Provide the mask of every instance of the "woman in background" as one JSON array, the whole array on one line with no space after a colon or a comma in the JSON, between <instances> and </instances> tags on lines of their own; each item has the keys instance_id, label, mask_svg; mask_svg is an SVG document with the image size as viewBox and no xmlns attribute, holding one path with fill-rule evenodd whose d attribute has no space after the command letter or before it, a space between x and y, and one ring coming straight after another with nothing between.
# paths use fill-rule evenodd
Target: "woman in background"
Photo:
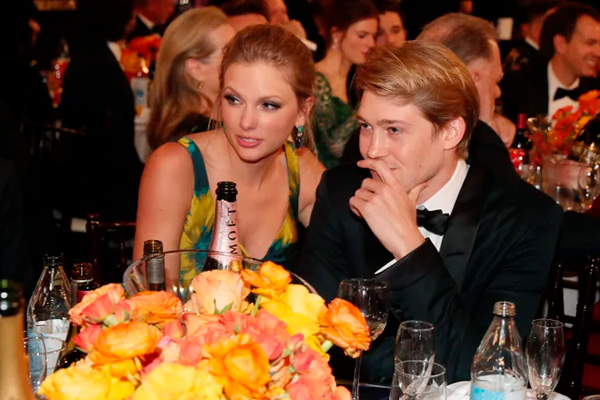
<instances>
[{"instance_id":1,"label":"woman in background","mask_svg":"<svg viewBox=\"0 0 600 400\"><path fill-rule=\"evenodd\" d=\"M349 96L346 84L351 67L355 64L362 64L369 49L375 45L375 41L378 31L378 10L370 0L335 0L331 6L331 10L327 15L327 49L325 57L316 66L315 96L316 100L314 121L313 125L317 152L319 158L327 168L337 165L342 154L345 145L357 125L352 107L349 103Z\"/></svg>"},{"instance_id":2,"label":"woman in background","mask_svg":"<svg viewBox=\"0 0 600 400\"><path fill-rule=\"evenodd\" d=\"M297 224L308 225L323 167L308 149L295 147L288 139L290 134L298 139L307 134L313 101L314 66L310 50L294 35L281 27L273 25L254 25L241 30L226 48L221 67L218 103L222 124L215 130L185 136L176 143L167 143L155 151L148 160L141 183L134 253L135 258L142 257L143 241L156 238L163 242L165 250L184 249L208 249L213 231L214 215L214 194L219 181L233 181L237 184L238 236L243 255L276 262L290 268L296 259L299 248ZM183 259L180 269L167 266L166 274L168 288L178 280L186 287L192 277L202 269L202 261L195 259Z\"/></svg>"},{"instance_id":3,"label":"woman in background","mask_svg":"<svg viewBox=\"0 0 600 400\"><path fill-rule=\"evenodd\" d=\"M151 113L148 128L148 141L151 148L155 149L166 142L175 141L189 133L206 131L213 114L213 106L216 100L219 88L219 72L223 48L234 36L234 31L224 13L215 7L204 7L187 11L175 19L168 27L163 38L158 56L156 71L151 91Z\"/></svg>"}]
</instances>

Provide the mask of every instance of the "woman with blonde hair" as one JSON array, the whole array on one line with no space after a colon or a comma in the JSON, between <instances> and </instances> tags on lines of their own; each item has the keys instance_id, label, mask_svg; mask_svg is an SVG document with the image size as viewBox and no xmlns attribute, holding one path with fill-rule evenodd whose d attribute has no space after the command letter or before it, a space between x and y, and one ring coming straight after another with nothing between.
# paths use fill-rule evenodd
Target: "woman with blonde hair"
<instances>
[{"instance_id":1,"label":"woman with blonde hair","mask_svg":"<svg viewBox=\"0 0 600 400\"><path fill-rule=\"evenodd\" d=\"M234 30L228 22L227 16L216 7L206 7L189 10L176 18L165 31L158 56L156 71L151 90L151 113L148 128L148 141L151 148L155 149L166 142L175 141L187 134L208 130L209 121L213 116L213 108L219 89L219 72L223 48L234 36Z\"/></svg>"},{"instance_id":2,"label":"woman with blonde hair","mask_svg":"<svg viewBox=\"0 0 600 400\"><path fill-rule=\"evenodd\" d=\"M166 250L185 249L207 249L212 236L215 212L214 193L219 181L234 181L237 189L237 215L238 238L244 255L259 259L270 260L290 268L296 260L299 248L298 226L309 224L318 183L324 169L313 153L301 144L303 138L310 133L310 116L314 98L312 92L315 75L311 52L297 37L280 26L263 24L247 27L238 33L225 49L221 66L220 85L217 106L222 123L214 130L185 136L176 143L166 143L150 155L141 181L134 251L134 257L141 257L144 240L161 239ZM179 280L184 288L203 265L202 259L181 259L180 269L169 266L166 275L168 288ZM297 143L288 140L291 134Z\"/></svg>"}]
</instances>

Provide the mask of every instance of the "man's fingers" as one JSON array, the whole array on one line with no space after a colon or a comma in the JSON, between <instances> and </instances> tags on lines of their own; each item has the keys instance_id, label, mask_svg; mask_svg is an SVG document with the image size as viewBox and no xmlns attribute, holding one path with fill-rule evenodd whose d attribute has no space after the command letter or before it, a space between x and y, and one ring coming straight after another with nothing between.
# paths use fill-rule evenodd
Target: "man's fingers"
<instances>
[{"instance_id":1,"label":"man's fingers","mask_svg":"<svg viewBox=\"0 0 600 400\"><path fill-rule=\"evenodd\" d=\"M376 172L382 180L384 182L391 184L398 182L389 167L383 161L374 159L366 159L358 162L357 165L361 168L369 169Z\"/></svg>"}]
</instances>

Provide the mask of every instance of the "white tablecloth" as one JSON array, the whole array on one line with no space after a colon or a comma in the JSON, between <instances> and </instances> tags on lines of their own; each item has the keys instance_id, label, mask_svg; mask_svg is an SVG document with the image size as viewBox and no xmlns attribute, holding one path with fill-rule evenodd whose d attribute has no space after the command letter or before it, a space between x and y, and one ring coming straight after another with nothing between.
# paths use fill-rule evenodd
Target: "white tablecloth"
<instances>
[{"instance_id":1,"label":"white tablecloth","mask_svg":"<svg viewBox=\"0 0 600 400\"><path fill-rule=\"evenodd\" d=\"M469 381L463 381L457 382L447 386L447 400L468 400L470 397L470 386L471 386ZM570 400L567 396L554 392L553 391L547 400ZM536 398L535 394L532 389L527 389L527 400L535 400Z\"/></svg>"}]
</instances>

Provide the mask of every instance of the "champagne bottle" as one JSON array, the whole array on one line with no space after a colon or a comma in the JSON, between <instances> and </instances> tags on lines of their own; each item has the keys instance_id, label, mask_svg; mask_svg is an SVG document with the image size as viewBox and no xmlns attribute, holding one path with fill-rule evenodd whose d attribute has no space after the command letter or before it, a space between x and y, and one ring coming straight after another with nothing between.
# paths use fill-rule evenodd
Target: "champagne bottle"
<instances>
[{"instance_id":1,"label":"champagne bottle","mask_svg":"<svg viewBox=\"0 0 600 400\"><path fill-rule=\"evenodd\" d=\"M166 290L165 279L165 273L163 247L162 241L157 240L148 240L144 242L144 257L146 260L146 273L148 284L148 289L152 291L161 291Z\"/></svg>"},{"instance_id":2,"label":"champagne bottle","mask_svg":"<svg viewBox=\"0 0 600 400\"><path fill-rule=\"evenodd\" d=\"M240 262L241 258L241 253L238 240L237 219L237 205L236 198L237 194L236 183L224 181L218 183L216 193L217 197L215 207L215 217L212 236L209 250L216 253L209 253L206 259L203 270L205 271L217 269L239 271L241 266ZM224 254L230 254L234 257L230 257Z\"/></svg>"},{"instance_id":3,"label":"champagne bottle","mask_svg":"<svg viewBox=\"0 0 600 400\"><path fill-rule=\"evenodd\" d=\"M521 340L514 320L516 313L515 304L505 301L501 301L494 304L494 318L479 346L473 360L471 375L471 387L470 400L502 399L509 400L525 400L528 380L527 366L521 346Z\"/></svg>"},{"instance_id":4,"label":"champagne bottle","mask_svg":"<svg viewBox=\"0 0 600 400\"><path fill-rule=\"evenodd\" d=\"M24 352L23 337L23 314L24 300L19 286L13 282L6 280L0 280L0 354L3 354L0 358L0 399L21 400L31 400L35 399L29 383L27 359Z\"/></svg>"}]
</instances>

